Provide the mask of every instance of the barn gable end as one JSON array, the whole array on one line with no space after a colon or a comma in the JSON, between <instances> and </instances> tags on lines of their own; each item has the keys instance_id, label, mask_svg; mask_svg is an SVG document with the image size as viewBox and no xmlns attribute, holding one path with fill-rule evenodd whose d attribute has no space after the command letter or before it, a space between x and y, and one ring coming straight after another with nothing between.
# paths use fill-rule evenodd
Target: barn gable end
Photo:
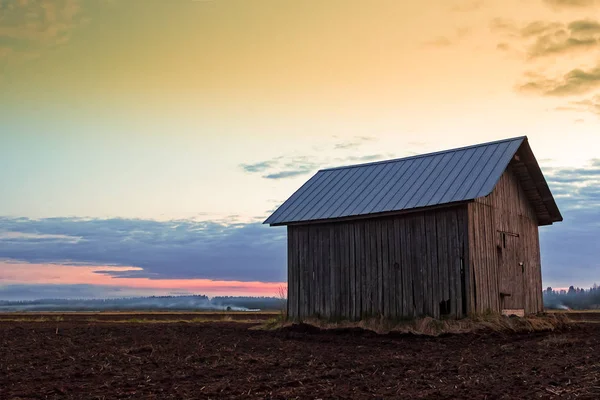
<instances>
[{"instance_id":1,"label":"barn gable end","mask_svg":"<svg viewBox=\"0 0 600 400\"><path fill-rule=\"evenodd\" d=\"M468 204L469 224L469 245L471 257L472 284L476 289L470 294L473 305L473 311L482 312L487 310L522 309L528 314L543 311L542 295L541 266L537 215L514 170L513 165L509 165L490 195L480 198Z\"/></svg>"}]
</instances>

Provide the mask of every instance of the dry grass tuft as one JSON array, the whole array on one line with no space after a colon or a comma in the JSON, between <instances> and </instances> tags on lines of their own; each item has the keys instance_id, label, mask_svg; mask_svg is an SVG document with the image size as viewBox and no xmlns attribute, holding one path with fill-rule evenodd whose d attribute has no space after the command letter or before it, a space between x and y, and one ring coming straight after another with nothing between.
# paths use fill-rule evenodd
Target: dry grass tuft
<instances>
[{"instance_id":1,"label":"dry grass tuft","mask_svg":"<svg viewBox=\"0 0 600 400\"><path fill-rule=\"evenodd\" d=\"M437 336L447 334L469 333L489 331L494 332L523 332L552 331L564 328L571 322L565 314L545 314L522 317L508 317L492 313L474 315L460 320L439 320L428 317L398 322L383 318L367 318L356 322L348 321L334 322L316 318L306 319L301 322L324 330L337 329L352 329L359 328L381 334L400 333L430 336ZM289 321L283 321L279 319L273 319L255 328L269 330L283 328L294 324Z\"/></svg>"}]
</instances>

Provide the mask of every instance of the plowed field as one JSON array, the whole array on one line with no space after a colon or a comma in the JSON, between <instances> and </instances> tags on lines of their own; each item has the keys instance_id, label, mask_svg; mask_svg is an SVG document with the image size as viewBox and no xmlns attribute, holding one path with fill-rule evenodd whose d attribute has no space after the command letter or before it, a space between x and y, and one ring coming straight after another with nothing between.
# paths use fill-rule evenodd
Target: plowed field
<instances>
[{"instance_id":1,"label":"plowed field","mask_svg":"<svg viewBox=\"0 0 600 400\"><path fill-rule=\"evenodd\" d=\"M254 324L233 322L167 323L92 322L78 321L38 322L0 321L0 399L143 399L312 398L495 399L600 399L600 324L579 324L563 332L503 335L497 334L467 334L433 338L409 336L380 336L359 330L323 331L301 325L278 331L248 330Z\"/></svg>"}]
</instances>

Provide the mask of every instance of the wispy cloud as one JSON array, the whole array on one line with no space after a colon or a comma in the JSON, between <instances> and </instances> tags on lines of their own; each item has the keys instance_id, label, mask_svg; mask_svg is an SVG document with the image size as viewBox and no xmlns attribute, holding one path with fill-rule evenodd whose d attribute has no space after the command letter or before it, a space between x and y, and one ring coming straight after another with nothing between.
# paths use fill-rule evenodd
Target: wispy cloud
<instances>
[{"instance_id":1,"label":"wispy cloud","mask_svg":"<svg viewBox=\"0 0 600 400\"><path fill-rule=\"evenodd\" d=\"M423 46L428 47L439 48L443 48L451 46L458 43L467 36L471 33L469 28L456 28L454 32L445 36L439 36L430 40L423 42Z\"/></svg>"},{"instance_id":2,"label":"wispy cloud","mask_svg":"<svg viewBox=\"0 0 600 400\"><path fill-rule=\"evenodd\" d=\"M0 238L0 258L25 261L31 263L54 263L66 265L108 265L138 267L142 270L115 271L107 272L116 276L180 279L199 278L204 279L281 281L285 279L285 232L263 226L259 223L232 223L210 221L198 222L185 220L161 221L130 219L94 219L62 218L34 219L0 217L0 226L3 232Z\"/></svg>"},{"instance_id":3,"label":"wispy cloud","mask_svg":"<svg viewBox=\"0 0 600 400\"><path fill-rule=\"evenodd\" d=\"M423 45L429 47L448 47L452 45L454 41L452 41L447 37L446 37L441 36L434 39L427 41L424 42Z\"/></svg>"},{"instance_id":4,"label":"wispy cloud","mask_svg":"<svg viewBox=\"0 0 600 400\"><path fill-rule=\"evenodd\" d=\"M545 77L537 74L529 74L530 79L526 82L518 85L518 89L525 92L530 92L547 96L569 96L589 93L600 86L600 65L587 70L579 69L574 69L563 75L562 77L552 78Z\"/></svg>"},{"instance_id":5,"label":"wispy cloud","mask_svg":"<svg viewBox=\"0 0 600 400\"><path fill-rule=\"evenodd\" d=\"M600 207L600 159L594 159L589 161L587 166L579 168L557 167L544 168L546 178L556 197L560 198L565 206L569 208L581 208L592 209Z\"/></svg>"},{"instance_id":6,"label":"wispy cloud","mask_svg":"<svg viewBox=\"0 0 600 400\"><path fill-rule=\"evenodd\" d=\"M569 9L576 9L587 8L591 7L600 6L600 0L543 0L543 3L553 8L558 10Z\"/></svg>"},{"instance_id":7,"label":"wispy cloud","mask_svg":"<svg viewBox=\"0 0 600 400\"><path fill-rule=\"evenodd\" d=\"M274 160L264 161L252 164L241 164L240 167L247 172L253 173L262 172L274 167L277 163L278 159Z\"/></svg>"},{"instance_id":8,"label":"wispy cloud","mask_svg":"<svg viewBox=\"0 0 600 400\"><path fill-rule=\"evenodd\" d=\"M334 145L334 149L339 150L344 150L357 148L366 143L369 142L375 141L375 138L371 137L361 136L356 136L351 140L337 143Z\"/></svg>"},{"instance_id":9,"label":"wispy cloud","mask_svg":"<svg viewBox=\"0 0 600 400\"><path fill-rule=\"evenodd\" d=\"M385 155L383 154L369 154L371 155L355 156L350 156L343 158L339 158L335 160L341 163L360 163L369 162L393 158L392 154Z\"/></svg>"},{"instance_id":10,"label":"wispy cloud","mask_svg":"<svg viewBox=\"0 0 600 400\"><path fill-rule=\"evenodd\" d=\"M289 169L278 172L268 174L263 176L266 179L283 179L306 175L312 172L315 169L309 165L300 165L293 169Z\"/></svg>"},{"instance_id":11,"label":"wispy cloud","mask_svg":"<svg viewBox=\"0 0 600 400\"><path fill-rule=\"evenodd\" d=\"M571 102L571 104L579 110L583 110L588 111L599 116L600 116L600 95L597 95L592 98L578 101Z\"/></svg>"},{"instance_id":12,"label":"wispy cloud","mask_svg":"<svg viewBox=\"0 0 600 400\"><path fill-rule=\"evenodd\" d=\"M527 51L529 58L534 58L541 57L580 50L587 50L600 45L600 22L589 20L580 20L569 23L566 27L559 24L549 24L544 27L538 27L546 30L539 33L534 43L528 47Z\"/></svg>"},{"instance_id":13,"label":"wispy cloud","mask_svg":"<svg viewBox=\"0 0 600 400\"><path fill-rule=\"evenodd\" d=\"M74 28L85 21L81 12L81 6L79 0L22 0L18 1L0 1L0 41L3 45L0 49L0 60L23 60L38 57L43 49L63 44L69 41Z\"/></svg>"},{"instance_id":14,"label":"wispy cloud","mask_svg":"<svg viewBox=\"0 0 600 400\"><path fill-rule=\"evenodd\" d=\"M449 2L450 10L454 12L471 12L476 11L480 9L484 6L484 0L460 0L458 1Z\"/></svg>"},{"instance_id":15,"label":"wispy cloud","mask_svg":"<svg viewBox=\"0 0 600 400\"><path fill-rule=\"evenodd\" d=\"M579 51L589 50L595 47L600 47L600 22L589 19L575 20L568 24L552 21L535 21L522 26L510 20L496 19L492 21L492 30L502 33L505 37L503 42L499 43L497 48L505 50L509 47L505 40L517 40L512 46L516 48L522 47L522 53L530 60L548 56L554 56Z\"/></svg>"},{"instance_id":16,"label":"wispy cloud","mask_svg":"<svg viewBox=\"0 0 600 400\"><path fill-rule=\"evenodd\" d=\"M295 155L274 157L274 158L253 163L248 163L240 164L240 168L249 173L260 173L263 178L272 180L293 178L314 173L320 168L330 166L332 162L346 163L370 159L371 155L361 156L349 155L345 157L341 157L333 158L329 156L331 151L336 151L345 152L358 149L366 143L375 141L375 138L366 136L356 136L348 140L340 141L333 144L328 148L319 148L313 155L307 156L301 156ZM333 139L338 139L334 135Z\"/></svg>"}]
</instances>

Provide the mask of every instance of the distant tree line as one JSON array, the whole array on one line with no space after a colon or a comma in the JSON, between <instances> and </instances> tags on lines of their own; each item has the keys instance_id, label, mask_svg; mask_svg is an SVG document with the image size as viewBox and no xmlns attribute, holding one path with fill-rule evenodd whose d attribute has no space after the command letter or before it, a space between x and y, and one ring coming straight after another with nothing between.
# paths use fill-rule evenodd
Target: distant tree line
<instances>
[{"instance_id":1,"label":"distant tree line","mask_svg":"<svg viewBox=\"0 0 600 400\"><path fill-rule=\"evenodd\" d=\"M550 287L543 291L544 304L545 308L552 309L572 309L576 310L591 309L595 309L600 308L600 289L595 283L592 288L589 289L577 288L571 285L568 290L554 290Z\"/></svg>"},{"instance_id":2,"label":"distant tree line","mask_svg":"<svg viewBox=\"0 0 600 400\"><path fill-rule=\"evenodd\" d=\"M204 295L187 295L185 296L163 296L135 297L100 299L45 299L21 301L14 301L0 300L0 311L136 311L151 311L155 310L182 311L241 311L264 310L277 310L281 309L282 300L274 297L245 297L223 296L211 298Z\"/></svg>"}]
</instances>

